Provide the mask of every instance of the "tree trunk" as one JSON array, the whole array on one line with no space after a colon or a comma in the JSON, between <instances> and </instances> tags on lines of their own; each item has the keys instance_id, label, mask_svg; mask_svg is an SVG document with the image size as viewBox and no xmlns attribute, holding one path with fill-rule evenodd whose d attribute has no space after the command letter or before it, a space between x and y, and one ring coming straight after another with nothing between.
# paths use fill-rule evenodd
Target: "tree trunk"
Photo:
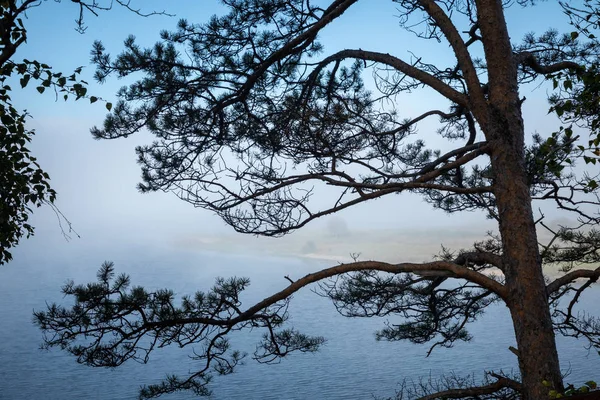
<instances>
[{"instance_id":1,"label":"tree trunk","mask_svg":"<svg viewBox=\"0 0 600 400\"><path fill-rule=\"evenodd\" d=\"M509 292L508 306L512 317L519 354L519 363L524 389L523 400L537 400L547 397L549 389L541 383L546 379L556 390L562 389L562 382L554 334L541 264L527 183L522 174L523 166L523 158L517 156L517 149L507 149L502 156L496 158L495 165L497 191L496 196L500 222L500 231L503 243L504 262L506 282Z\"/></svg>"},{"instance_id":2,"label":"tree trunk","mask_svg":"<svg viewBox=\"0 0 600 400\"><path fill-rule=\"evenodd\" d=\"M562 390L562 381L554 334L539 253L530 200L526 183L514 168L510 168L511 161L506 160L507 165L502 162L495 169L498 176L497 204L500 216L500 232L502 236L506 284L509 290L508 306L512 317L519 354L519 365L524 387L523 400L535 400L547 397L549 389L541 383L545 380L550 382L555 389ZM498 158L514 159L513 154Z\"/></svg>"},{"instance_id":3,"label":"tree trunk","mask_svg":"<svg viewBox=\"0 0 600 400\"><path fill-rule=\"evenodd\" d=\"M562 380L543 273L541 264L525 166L523 143L523 127L519 109L515 108L512 115L504 116L500 122L497 116L492 119L494 126L500 128L496 133L496 143L491 158L495 181L495 192L499 217L499 230L502 238L506 284L509 291L508 305L512 317L519 354L519 364L524 391L523 400L536 400L547 398L549 388L543 385L542 381L548 381L557 390L562 390Z\"/></svg>"},{"instance_id":4,"label":"tree trunk","mask_svg":"<svg viewBox=\"0 0 600 400\"><path fill-rule=\"evenodd\" d=\"M519 354L519 364L523 386L523 400L540 400L548 397L549 388L543 385L542 381L548 381L554 389L561 390L563 386L558 357L539 251L525 163L524 138L524 129L518 92L517 69L505 20L502 0L476 0L479 25L488 69L488 92L485 116L478 118L481 127L492 147L490 156L494 175L494 192L499 220L499 228L503 246L503 258L506 286L509 292L507 303L511 313Z\"/></svg>"}]
</instances>

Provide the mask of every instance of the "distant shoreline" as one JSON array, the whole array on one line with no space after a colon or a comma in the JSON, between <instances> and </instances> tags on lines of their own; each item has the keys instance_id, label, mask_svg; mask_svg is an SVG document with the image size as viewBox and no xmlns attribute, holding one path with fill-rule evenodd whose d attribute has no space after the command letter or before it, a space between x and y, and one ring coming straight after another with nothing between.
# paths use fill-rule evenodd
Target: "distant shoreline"
<instances>
[{"instance_id":1,"label":"distant shoreline","mask_svg":"<svg viewBox=\"0 0 600 400\"><path fill-rule=\"evenodd\" d=\"M345 232L341 234L333 234L329 232L299 232L280 238L271 238L242 235L232 235L186 237L172 242L173 247L194 251L211 251L242 255L291 258L338 263L350 262L354 260L376 260L393 263L408 262L429 262L442 252L442 247L454 252L471 248L475 242L486 239L485 233L469 230L460 232L445 230L405 232L393 230L373 230L365 231ZM561 276L558 266L544 272L551 278Z\"/></svg>"}]
</instances>

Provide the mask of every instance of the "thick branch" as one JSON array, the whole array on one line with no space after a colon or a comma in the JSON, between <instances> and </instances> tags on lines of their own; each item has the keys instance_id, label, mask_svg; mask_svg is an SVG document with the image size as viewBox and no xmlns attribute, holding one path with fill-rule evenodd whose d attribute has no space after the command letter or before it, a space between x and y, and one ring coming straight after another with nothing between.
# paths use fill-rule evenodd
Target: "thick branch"
<instances>
[{"instance_id":1,"label":"thick branch","mask_svg":"<svg viewBox=\"0 0 600 400\"><path fill-rule=\"evenodd\" d=\"M318 64L322 67L334 61L342 60L348 58L377 62L389 66L406 75L430 87L449 100L466 108L469 108L469 99L465 94L461 93L434 76L424 71L409 64L398 58L387 53L382 53L357 49L347 49L338 52L327 57Z\"/></svg>"},{"instance_id":2,"label":"thick branch","mask_svg":"<svg viewBox=\"0 0 600 400\"><path fill-rule=\"evenodd\" d=\"M364 270L378 271L392 273L415 273L427 271L447 271L453 273L455 277L465 279L492 291L505 300L508 293L503 285L480 273L451 262L440 261L418 264L420 263L410 263L392 264L374 261L365 261L338 265L334 267L328 268L315 273L309 274L291 284L285 289L265 299L241 314L238 318L244 318L258 312L266 307L290 296L300 289L312 283L328 278L345 273Z\"/></svg>"},{"instance_id":3,"label":"thick branch","mask_svg":"<svg viewBox=\"0 0 600 400\"><path fill-rule=\"evenodd\" d=\"M453 22L437 3L433 0L419 0L424 9L435 22L450 44L455 54L459 66L464 76L469 93L469 99L472 103L470 109L474 109L474 113L480 121L481 124L485 124L486 116L482 111L485 109L485 96L470 54L466 45L456 28Z\"/></svg>"},{"instance_id":4,"label":"thick branch","mask_svg":"<svg viewBox=\"0 0 600 400\"><path fill-rule=\"evenodd\" d=\"M477 396L493 394L505 388L510 388L517 391L521 391L521 386L519 383L507 378L499 377L497 381L491 384L483 386L460 389L452 389L421 397L417 400L453 399L466 398L472 396L476 397Z\"/></svg>"},{"instance_id":5,"label":"thick branch","mask_svg":"<svg viewBox=\"0 0 600 400\"><path fill-rule=\"evenodd\" d=\"M219 109L223 109L228 106L236 103L241 98L245 98L260 77L274 64L288 56L294 54L303 49L306 44L311 42L318 35L319 31L341 15L358 0L336 0L325 10L321 18L308 29L289 42L278 50L274 52L262 63L257 67L235 96L230 98L219 105Z\"/></svg>"},{"instance_id":6,"label":"thick branch","mask_svg":"<svg viewBox=\"0 0 600 400\"><path fill-rule=\"evenodd\" d=\"M187 318L168 320L157 322L150 322L145 328L166 327L189 324L204 324L224 327L231 326L254 319L260 311L289 297L304 287L316 282L338 275L346 273L366 270L393 273L416 273L432 271L442 271L451 273L453 277L465 279L493 292L503 299L507 299L508 292L502 284L485 275L452 262L440 261L425 263L410 263L392 264L375 261L364 261L339 265L309 274L295 281L286 288L275 294L259 302L234 318L228 320L209 318Z\"/></svg>"},{"instance_id":7,"label":"thick branch","mask_svg":"<svg viewBox=\"0 0 600 400\"><path fill-rule=\"evenodd\" d=\"M489 148L487 142L477 142L479 143L470 144L461 148L455 149L441 156L435 160L431 162L421 169L420 174L427 173L425 172L433 171L436 166L444 162L446 162L451 158L455 156L463 156L467 152L475 150L478 155L486 152Z\"/></svg>"},{"instance_id":8,"label":"thick branch","mask_svg":"<svg viewBox=\"0 0 600 400\"><path fill-rule=\"evenodd\" d=\"M564 70L578 70L583 68L580 64L570 61L563 61L548 65L540 65L536 57L530 52L522 52L517 55L517 62L520 64L525 65L529 67L534 71L541 74L548 74L558 72Z\"/></svg>"},{"instance_id":9,"label":"thick branch","mask_svg":"<svg viewBox=\"0 0 600 400\"><path fill-rule=\"evenodd\" d=\"M594 270L586 269L580 269L572 271L548 284L546 288L548 296L555 292L563 286L568 284L578 279L583 278L587 278L592 282L596 282L600 276L600 266Z\"/></svg>"},{"instance_id":10,"label":"thick branch","mask_svg":"<svg viewBox=\"0 0 600 400\"><path fill-rule=\"evenodd\" d=\"M476 251L471 252L466 252L459 255L454 262L460 265L464 265L468 263L472 263L478 265L490 264L502 270L503 270L503 260L501 256L490 252Z\"/></svg>"}]
</instances>

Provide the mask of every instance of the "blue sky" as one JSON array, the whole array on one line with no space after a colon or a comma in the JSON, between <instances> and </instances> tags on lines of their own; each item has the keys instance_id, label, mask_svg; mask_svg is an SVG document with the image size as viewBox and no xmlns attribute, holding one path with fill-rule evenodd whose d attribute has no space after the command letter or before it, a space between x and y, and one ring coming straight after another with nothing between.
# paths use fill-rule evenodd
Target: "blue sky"
<instances>
[{"instance_id":1,"label":"blue sky","mask_svg":"<svg viewBox=\"0 0 600 400\"><path fill-rule=\"evenodd\" d=\"M31 147L43 167L50 173L53 185L59 194L58 206L72 222L84 241L112 238L165 241L193 235L229 234L233 231L208 211L196 209L167 193L139 194L135 188L140 173L135 161L134 146L152 140L148 135L140 135L124 140L110 141L94 141L89 134L90 126L101 124L106 111L100 102L93 105L86 101L55 101L53 94L38 95L33 86L24 90L15 90L14 101L17 108L25 108L33 115L28 124L38 132ZM16 59L35 59L53 66L55 70L67 73L79 66L85 66L81 77L89 82L89 93L114 102L114 93L124 83L113 78L102 86L92 80L94 67L89 64L89 53L94 40L101 40L113 55L122 48L122 41L132 33L141 45L152 45L159 37L160 30L173 28L179 18L184 17L192 22L204 22L214 13L222 12L223 6L217 0L135 1L145 11L164 10L177 16L138 17L119 7L95 17L88 14L85 21L89 29L82 35L74 31L78 9L72 2L65 0L61 2L47 1L30 11L24 23L28 31L28 43L16 54ZM348 47L390 52L401 57L410 57L410 51L433 62L451 63L451 54L446 44L416 42L415 37L398 27L396 4L389 0L364 0L351 9L322 35L325 51ZM350 230L411 229L425 230L438 228L473 229L484 231L494 226L480 214L469 213L452 216L432 210L418 196L393 196L346 211L335 218L344 220ZM530 31L542 32L548 27L567 27L555 1L549 1L532 8L512 7L508 13L511 35L515 40ZM524 106L527 131L547 133L554 129L556 121L547 116L546 89L530 87L521 92L528 98ZM39 236L23 246L30 248L44 245L46 239L61 236L54 214L47 207L37 210L33 221ZM401 110L411 113L425 110L433 100L431 92L411 94ZM423 137L435 144L434 134L424 125ZM309 229L319 229L329 222L323 221L312 225ZM59 246L78 246L73 242L66 244L59 240Z\"/></svg>"}]
</instances>

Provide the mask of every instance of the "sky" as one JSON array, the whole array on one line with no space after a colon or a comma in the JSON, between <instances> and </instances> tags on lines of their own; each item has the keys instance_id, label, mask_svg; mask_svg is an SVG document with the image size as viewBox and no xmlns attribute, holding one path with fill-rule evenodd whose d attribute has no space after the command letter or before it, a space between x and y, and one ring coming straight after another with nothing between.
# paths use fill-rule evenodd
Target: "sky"
<instances>
[{"instance_id":1,"label":"sky","mask_svg":"<svg viewBox=\"0 0 600 400\"><path fill-rule=\"evenodd\" d=\"M62 238L56 216L49 206L36 210L32 222L38 232L34 238L23 241L21 251L74 248L118 241L162 243L205 249L217 242L226 247L234 243L246 244L240 249L262 246L283 249L309 249L307 235L317 239L319 234L332 236L347 244L334 254L343 254L366 240L365 232L380 232L370 238L380 243L383 232L409 232L439 248L439 241L451 241L457 236L470 239L495 227L480 212L450 215L434 210L415 195L392 196L361 205L309 225L305 230L279 242L234 235L233 230L209 211L197 209L168 193L141 194L135 189L141 175L133 148L153 140L147 133L116 141L95 141L88 132L91 127L102 123L106 110L101 102L91 105L86 101L57 101L52 94L39 95L33 87L15 91L13 97L16 108L27 109L32 117L27 124L37 132L31 148L41 165L51 175L51 183L58 193L57 205L81 236L68 242ZM212 14L224 12L223 6L216 0L132 1L146 11L163 10L176 16L140 17L117 7L98 16L86 15L87 32L80 34L74 30L78 9L71 1L62 2L46 1L29 12L24 23L28 31L28 43L19 50L15 58L36 59L66 73L83 66L82 79L89 82L88 93L115 102L115 91L125 83L111 77L103 86L93 80L94 67L89 64L89 54L94 40L101 40L109 52L118 53L125 38L132 33L141 45L152 45L159 37L160 30L173 28L180 17L195 22L207 21ZM322 34L326 52L349 47L389 52L409 59L411 51L427 60L448 62L452 56L446 43L416 43L412 35L398 27L396 6L391 0L362 0ZM548 26L566 26L555 1L547 1L534 8L512 7L508 14L511 35L515 40L530 31L543 32ZM547 115L546 88L527 87L522 94L527 97L524 107L526 131L547 133L556 128L556 121ZM410 94L409 100L402 104L402 111L412 115L426 109L432 101L432 92ZM434 135L425 124L422 135L429 143L436 144ZM347 234L361 232L349 241ZM377 256L374 246L370 254ZM227 240L215 239L227 236Z\"/></svg>"}]
</instances>

